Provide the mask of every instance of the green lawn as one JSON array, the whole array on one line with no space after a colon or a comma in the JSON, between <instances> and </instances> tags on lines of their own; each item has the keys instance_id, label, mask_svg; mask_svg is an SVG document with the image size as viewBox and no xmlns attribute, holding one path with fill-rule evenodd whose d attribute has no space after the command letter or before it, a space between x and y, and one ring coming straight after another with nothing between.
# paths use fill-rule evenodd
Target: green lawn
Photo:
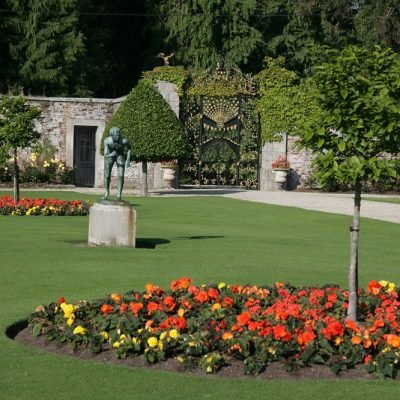
<instances>
[{"instance_id":1,"label":"green lawn","mask_svg":"<svg viewBox=\"0 0 400 400\"><path fill-rule=\"evenodd\" d=\"M96 298L112 292L122 292L135 288L141 290L148 281L164 287L173 279L186 275L192 277L196 284L211 282L269 284L279 280L301 285L336 283L347 287L347 276L350 217L215 197L167 198L130 198L138 212L137 235L139 243L158 243L155 249L145 248L128 249L90 248L82 245L87 239L88 217L0 217L1 266L0 295L0 399L44 399L218 399L222 398L267 399L358 399L395 398L400 389L399 383L388 381L361 382L357 381L264 381L249 378L237 379L203 378L182 374L126 368L54 355L16 343L5 336L7 326L26 317L38 304L51 302L62 296L71 301ZM363 287L370 279L385 279L400 283L400 270L398 266L400 225L362 218L360 248L360 283ZM59 193L24 192L23 196L50 197L87 200L94 197L71 192Z\"/></svg>"},{"instance_id":2,"label":"green lawn","mask_svg":"<svg viewBox=\"0 0 400 400\"><path fill-rule=\"evenodd\" d=\"M371 201L382 202L398 204L400 203L400 197L369 197L362 199L364 200Z\"/></svg>"}]
</instances>

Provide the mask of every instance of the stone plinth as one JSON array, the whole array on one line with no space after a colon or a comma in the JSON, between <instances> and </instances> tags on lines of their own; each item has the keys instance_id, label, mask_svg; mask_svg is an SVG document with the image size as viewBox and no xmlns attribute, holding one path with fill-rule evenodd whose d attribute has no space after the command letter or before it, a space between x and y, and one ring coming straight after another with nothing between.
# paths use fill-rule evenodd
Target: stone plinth
<instances>
[{"instance_id":1,"label":"stone plinth","mask_svg":"<svg viewBox=\"0 0 400 400\"><path fill-rule=\"evenodd\" d=\"M135 247L136 243L136 211L128 202L122 201L102 201L93 205L90 209L89 220L89 229L88 242L93 245L114 246L120 246Z\"/></svg>"}]
</instances>

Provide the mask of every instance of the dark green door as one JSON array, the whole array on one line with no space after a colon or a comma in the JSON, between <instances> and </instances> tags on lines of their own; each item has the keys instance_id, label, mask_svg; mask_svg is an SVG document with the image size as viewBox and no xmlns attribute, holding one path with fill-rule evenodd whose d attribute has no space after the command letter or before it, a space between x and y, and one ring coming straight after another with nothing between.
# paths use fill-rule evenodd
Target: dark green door
<instances>
[{"instance_id":1,"label":"dark green door","mask_svg":"<svg viewBox=\"0 0 400 400\"><path fill-rule=\"evenodd\" d=\"M90 187L94 187L95 169L95 141L97 126L82 126L76 125L74 128L74 183L77 186Z\"/></svg>"}]
</instances>

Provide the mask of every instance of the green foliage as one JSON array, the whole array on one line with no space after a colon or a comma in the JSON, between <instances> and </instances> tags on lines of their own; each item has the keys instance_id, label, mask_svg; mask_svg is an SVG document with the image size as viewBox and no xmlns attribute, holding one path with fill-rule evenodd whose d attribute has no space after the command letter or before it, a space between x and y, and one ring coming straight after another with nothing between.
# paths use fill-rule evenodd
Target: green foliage
<instances>
[{"instance_id":1,"label":"green foliage","mask_svg":"<svg viewBox=\"0 0 400 400\"><path fill-rule=\"evenodd\" d=\"M192 81L186 92L187 96L222 96L255 95L255 88L252 76L248 74L242 74L237 71L221 69L209 69L192 74Z\"/></svg>"},{"instance_id":2,"label":"green foliage","mask_svg":"<svg viewBox=\"0 0 400 400\"><path fill-rule=\"evenodd\" d=\"M150 83L155 83L158 81L167 81L176 85L177 89L179 95L182 95L186 84L188 79L188 72L181 66L162 66L160 67L156 67L151 71L145 71L142 75L142 80L146 81Z\"/></svg>"},{"instance_id":3,"label":"green foliage","mask_svg":"<svg viewBox=\"0 0 400 400\"><path fill-rule=\"evenodd\" d=\"M35 129L34 124L34 120L38 118L40 114L40 110L34 107L27 105L25 99L21 97L3 97L0 101L0 141L7 147L16 151L19 148L24 148L28 147L34 143L40 138L40 134Z\"/></svg>"},{"instance_id":4,"label":"green foliage","mask_svg":"<svg viewBox=\"0 0 400 400\"><path fill-rule=\"evenodd\" d=\"M120 128L124 136L128 138L132 146L132 159L136 161L151 161L156 162L162 160L180 159L185 153L186 149L186 137L183 129L179 121L173 111L154 87L145 81L140 81L123 102L120 107L106 126L103 137L108 136L110 127L116 126Z\"/></svg>"},{"instance_id":5,"label":"green foliage","mask_svg":"<svg viewBox=\"0 0 400 400\"><path fill-rule=\"evenodd\" d=\"M70 93L78 95L82 95L83 78L81 73L82 69L81 60L85 52L85 38L78 28L79 14L76 0L46 0L38 2L34 0L10 0L10 4L17 16L14 20L14 26L18 36L18 40L10 46L11 54L18 63L19 75L22 82L36 92L45 91L50 94L66 95Z\"/></svg>"},{"instance_id":6,"label":"green foliage","mask_svg":"<svg viewBox=\"0 0 400 400\"><path fill-rule=\"evenodd\" d=\"M153 4L152 11L158 13L163 16L164 28L168 35L166 41L170 48L176 49L177 61L196 70L208 68L215 64L223 54L227 64L241 66L247 64L251 56L262 43L262 36L259 30L254 27L251 21L257 6L257 0L192 0L178 3L174 0L166 0Z\"/></svg>"},{"instance_id":7,"label":"green foliage","mask_svg":"<svg viewBox=\"0 0 400 400\"><path fill-rule=\"evenodd\" d=\"M284 68L284 61L282 58L274 59L267 57L265 61L267 65L265 69L256 75L255 79L259 87L259 92L260 98L257 105L257 109L261 117L261 137L264 142L268 141L281 140L281 133L295 134L298 126L309 117L309 116L316 108L311 85L305 82L301 83L297 74Z\"/></svg>"},{"instance_id":8,"label":"green foliage","mask_svg":"<svg viewBox=\"0 0 400 400\"><path fill-rule=\"evenodd\" d=\"M303 146L311 149L316 156L315 163L318 168L317 175L323 184L331 180L341 183L372 182L383 178L396 176L396 156L400 151L400 61L399 56L389 49L382 49L376 45L372 52L362 47L350 46L342 51L334 50L327 51L332 61L318 66L313 81L317 88L320 111L300 130Z\"/></svg>"}]
</instances>

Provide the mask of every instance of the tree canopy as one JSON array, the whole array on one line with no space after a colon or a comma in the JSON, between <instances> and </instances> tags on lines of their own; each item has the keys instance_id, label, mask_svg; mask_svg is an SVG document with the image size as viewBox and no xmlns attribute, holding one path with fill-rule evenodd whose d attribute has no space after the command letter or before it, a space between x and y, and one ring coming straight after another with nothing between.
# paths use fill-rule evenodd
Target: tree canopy
<instances>
[{"instance_id":1,"label":"tree canopy","mask_svg":"<svg viewBox=\"0 0 400 400\"><path fill-rule=\"evenodd\" d=\"M348 319L357 320L358 312L358 248L362 186L364 182L377 180L396 176L400 153L400 57L390 49L383 49L376 45L372 52L362 47L350 46L341 51L329 50L326 55L327 61L317 67L313 78L318 94L317 98L320 108L306 125L300 129L302 146L312 150L315 157L314 163L318 166L317 173L322 183L332 179L339 182L352 184L355 189L353 222L351 228L351 252L349 272L349 296Z\"/></svg>"},{"instance_id":2,"label":"tree canopy","mask_svg":"<svg viewBox=\"0 0 400 400\"><path fill-rule=\"evenodd\" d=\"M321 46L329 46L341 49L351 44L359 44L371 48L376 44L389 47L398 52L400 48L400 3L396 0L275 0L266 2L261 0L190 0L186 1L164 0L145 0L137 1L115 0L0 0L2 11L0 18L0 53L2 61L0 68L0 87L3 91L11 88L19 93L19 86L24 87L25 93L55 95L113 97L125 95L137 83L143 70L150 70L163 62L155 56L160 52L175 53L170 65L179 64L189 70L212 68L222 57L229 68L234 66L246 73L259 73L263 68L262 62L265 56L285 56L285 67L303 76L311 74L311 67L319 58Z\"/></svg>"}]
</instances>

